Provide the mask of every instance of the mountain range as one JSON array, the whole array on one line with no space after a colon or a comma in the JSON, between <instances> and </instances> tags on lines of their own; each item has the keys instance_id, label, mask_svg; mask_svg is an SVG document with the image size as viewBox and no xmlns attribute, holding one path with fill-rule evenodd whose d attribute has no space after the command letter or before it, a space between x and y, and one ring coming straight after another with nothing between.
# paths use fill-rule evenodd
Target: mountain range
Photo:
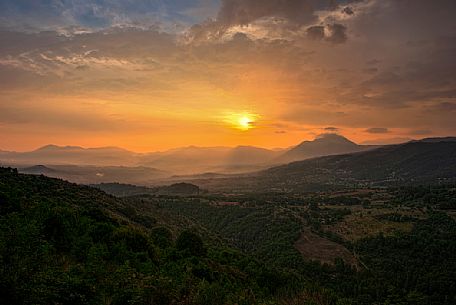
<instances>
[{"instance_id":1,"label":"mountain range","mask_svg":"<svg viewBox=\"0 0 456 305\"><path fill-rule=\"evenodd\" d=\"M6 165L17 166L22 173L41 174L83 184L94 184L114 182L148 186L182 182L190 182L209 190L230 190L253 191L257 190L300 191L342 187L351 187L416 183L441 183L456 181L456 137L431 138L399 144L379 147L359 145L341 136L332 134L322 136L312 141L304 141L298 145L285 150L271 150L247 146L241 146L233 148L221 147L185 147L164 152L140 154L112 147L89 149L71 146L46 146L34 151L22 153L8 152L0 152L0 160ZM128 165L108 165L117 162Z\"/></svg>"},{"instance_id":2,"label":"mountain range","mask_svg":"<svg viewBox=\"0 0 456 305\"><path fill-rule=\"evenodd\" d=\"M360 152L320 157L294 162L284 165L274 167L258 172L235 176L230 176L214 179L195 178L192 182L203 187L213 190L262 191L283 191L287 192L314 191L341 188L350 188L380 186L392 186L414 184L447 184L456 182L456 138L451 136L446 138L432 138L395 145L391 145Z\"/></svg>"},{"instance_id":3,"label":"mountain range","mask_svg":"<svg viewBox=\"0 0 456 305\"><path fill-rule=\"evenodd\" d=\"M286 149L273 150L251 146L225 147L200 147L192 146L174 149L162 152L138 153L115 147L85 148L77 146L64 146L48 145L29 152L12 152L0 151L0 163L22 167L27 167L41 164L49 167L67 165L107 167L115 166L152 168L166 171L175 174L184 175L208 172L227 173L239 173L256 171L268 168L272 166L315 157L329 155L362 151L374 148L367 145L359 145L339 135L333 134L324 134L312 141L305 141L296 146Z\"/></svg>"}]
</instances>

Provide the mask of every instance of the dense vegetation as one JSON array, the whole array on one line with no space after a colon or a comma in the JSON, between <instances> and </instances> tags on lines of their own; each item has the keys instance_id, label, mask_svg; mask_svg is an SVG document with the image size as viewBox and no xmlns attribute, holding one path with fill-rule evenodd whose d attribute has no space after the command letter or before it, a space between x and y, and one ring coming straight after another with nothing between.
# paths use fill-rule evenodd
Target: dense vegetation
<instances>
[{"instance_id":1,"label":"dense vegetation","mask_svg":"<svg viewBox=\"0 0 456 305\"><path fill-rule=\"evenodd\" d=\"M261 303L266 299L272 300L283 284L287 283L286 276L232 249L210 247L194 232L186 230L180 232L174 241L172 231L162 227L146 230L121 214L128 204L89 187L82 187L46 177L21 175L10 169L0 169L0 303L5 304L247 304Z\"/></svg>"},{"instance_id":2,"label":"dense vegetation","mask_svg":"<svg viewBox=\"0 0 456 305\"><path fill-rule=\"evenodd\" d=\"M349 304L454 304L456 300L456 260L453 254L456 249L456 221L444 213L431 211L426 218L420 219L404 214L390 212L372 218L394 222L411 222L414 229L410 232L399 232L387 236L382 234L363 238L353 242L341 239L338 235L324 230L321 226L334 224L352 213L346 206L351 206L356 203L360 206L367 204L358 198L350 200L345 196L337 196L330 199L326 196L309 197L309 206L300 206L290 199L291 205L275 204L266 205L260 200L261 204L255 205L250 198L242 196L232 202L222 201L227 199L213 197L209 203L205 200L198 201L194 198L189 201L147 197L150 203L160 201L159 209L168 211L175 215L184 215L220 234L228 243L278 268L294 272L318 286L327 289L327 294L334 296L321 304L331 304L335 300ZM340 260L335 262L334 266L321 265L305 261L293 246L303 226L308 226L316 233L323 237L340 243L350 249L360 261L361 269L357 271ZM327 208L327 204L339 205L339 208ZM450 192L452 187L440 187ZM436 202L433 208L438 208L440 203ZM402 189L394 189L392 195Z\"/></svg>"},{"instance_id":3,"label":"dense vegetation","mask_svg":"<svg viewBox=\"0 0 456 305\"><path fill-rule=\"evenodd\" d=\"M22 175L11 169L0 169L0 304L249 304L335 304L456 304L456 222L444 212L438 211L454 198L454 187L390 189L392 206L398 206L401 199L409 212L413 206L426 207L426 217L414 217L395 208L373 217L379 221L410 222L413 226L411 230L386 235L382 234L349 241L324 229L352 216L353 211L369 204L360 196L339 195L335 196L311 195L301 197L270 194L243 196L230 200L223 196L208 195L187 197L159 196L142 196L120 199L95 189L41 176ZM359 259L359 268L354 268L338 258L330 265L307 261L294 246L304 228L344 246Z\"/></svg>"}]
</instances>

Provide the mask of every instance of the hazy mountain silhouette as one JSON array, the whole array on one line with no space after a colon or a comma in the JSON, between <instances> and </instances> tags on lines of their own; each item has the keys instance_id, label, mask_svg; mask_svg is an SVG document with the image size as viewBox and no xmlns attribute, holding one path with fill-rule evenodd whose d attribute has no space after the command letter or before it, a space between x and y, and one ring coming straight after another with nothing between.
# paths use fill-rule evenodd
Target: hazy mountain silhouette
<instances>
[{"instance_id":1,"label":"hazy mountain silhouette","mask_svg":"<svg viewBox=\"0 0 456 305\"><path fill-rule=\"evenodd\" d=\"M42 174L50 177L59 178L77 183L88 184L94 184L108 182L113 182L128 183L140 185L148 185L155 184L159 180L170 176L170 173L153 168L145 167L133 167L111 166L95 166L73 165L51 165L45 166L41 165L31 166L32 167L19 168L19 172L29 174L41 175Z\"/></svg>"},{"instance_id":2,"label":"hazy mountain silhouette","mask_svg":"<svg viewBox=\"0 0 456 305\"><path fill-rule=\"evenodd\" d=\"M244 172L257 170L268 167L278 152L276 151L250 146L239 146L234 148L228 147L200 147L190 146L171 150L161 153L154 153L148 154L142 157L140 163L142 165L165 169L180 174L192 174L204 172Z\"/></svg>"},{"instance_id":3,"label":"hazy mountain silhouette","mask_svg":"<svg viewBox=\"0 0 456 305\"><path fill-rule=\"evenodd\" d=\"M258 192L267 191L292 192L323 191L329 189L378 186L394 186L398 185L456 183L456 138L433 138L409 142L401 144L386 146L365 151L346 154L325 156L295 162L252 173L209 178L197 175L192 177L181 177L183 181L189 181L209 191L221 191Z\"/></svg>"},{"instance_id":4,"label":"hazy mountain silhouette","mask_svg":"<svg viewBox=\"0 0 456 305\"><path fill-rule=\"evenodd\" d=\"M387 146L367 151L355 153L316 158L292 163L272 168L259 173L260 177L275 185L281 184L291 188L300 188L312 184L344 186L351 185L367 185L372 184L388 185L416 183L427 183L456 182L456 143L455 138L435 138L431 140L415 141L402 144Z\"/></svg>"},{"instance_id":5,"label":"hazy mountain silhouette","mask_svg":"<svg viewBox=\"0 0 456 305\"><path fill-rule=\"evenodd\" d=\"M324 134L311 141L305 141L283 153L277 160L280 163L287 163L322 156L333 155L363 151L369 149L376 148L372 146L359 145L340 135L334 134Z\"/></svg>"},{"instance_id":6,"label":"hazy mountain silhouette","mask_svg":"<svg viewBox=\"0 0 456 305\"><path fill-rule=\"evenodd\" d=\"M138 154L121 148L115 147L85 148L77 146L65 146L47 145L33 151L27 152L4 152L0 153L0 160L7 163L24 165L45 164L56 164L65 165L69 164L76 165L88 165L107 166L116 165L133 166L135 165Z\"/></svg>"},{"instance_id":7,"label":"hazy mountain silhouette","mask_svg":"<svg viewBox=\"0 0 456 305\"><path fill-rule=\"evenodd\" d=\"M33 166L37 164L49 165L110 166L145 167L159 169L176 175L188 175L208 172L236 174L257 171L273 166L320 156L361 151L373 148L372 146L359 145L339 135L333 134L325 134L312 141L305 141L287 150L273 150L251 146L225 147L201 147L191 146L173 149L161 152L138 153L115 147L85 148L77 146L64 146L48 145L29 152L0 152L0 162L6 165L11 165L21 167Z\"/></svg>"},{"instance_id":8,"label":"hazy mountain silhouette","mask_svg":"<svg viewBox=\"0 0 456 305\"><path fill-rule=\"evenodd\" d=\"M43 165L37 165L25 168L24 168L21 170L25 173L39 175L44 175L51 176L51 175L56 173L57 171L53 169Z\"/></svg>"}]
</instances>

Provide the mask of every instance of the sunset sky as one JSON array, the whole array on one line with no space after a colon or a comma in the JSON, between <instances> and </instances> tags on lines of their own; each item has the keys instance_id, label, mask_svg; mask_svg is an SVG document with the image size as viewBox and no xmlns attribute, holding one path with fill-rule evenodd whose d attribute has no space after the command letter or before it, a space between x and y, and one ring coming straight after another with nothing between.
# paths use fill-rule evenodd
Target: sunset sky
<instances>
[{"instance_id":1,"label":"sunset sky","mask_svg":"<svg viewBox=\"0 0 456 305\"><path fill-rule=\"evenodd\" d=\"M270 148L290 146L324 133L339 133L359 143L393 143L409 139L456 134L456 0L363 0L359 1L293 0L57 0L0 0L0 150L30 150L47 144L78 145L86 147L117 146L140 152L159 150L188 145L209 146L253 145Z\"/></svg>"}]
</instances>

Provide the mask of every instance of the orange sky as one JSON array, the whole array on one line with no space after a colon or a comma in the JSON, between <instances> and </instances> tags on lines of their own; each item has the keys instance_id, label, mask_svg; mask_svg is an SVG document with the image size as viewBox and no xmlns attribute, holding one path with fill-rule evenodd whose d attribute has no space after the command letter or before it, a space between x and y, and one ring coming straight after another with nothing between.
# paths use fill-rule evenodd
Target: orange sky
<instances>
[{"instance_id":1,"label":"orange sky","mask_svg":"<svg viewBox=\"0 0 456 305\"><path fill-rule=\"evenodd\" d=\"M239 9L248 12L246 20L239 21L235 12L224 11L225 0L218 8L207 12L213 21L197 21L172 27L163 20L154 27L121 26L113 25L62 35L62 27L56 26L47 32L29 31L7 27L0 34L0 98L0 149L21 151L34 149L47 144L78 145L86 147L117 146L139 152L162 150L182 146L226 146L251 145L269 148L286 147L311 139L322 133L337 132L359 143L390 143L431 136L454 135L456 131L454 120L456 113L456 83L454 55L455 40L441 37L456 37L454 19L445 18L446 10L438 9L422 16L433 7L429 1L405 8L389 1L366 0L349 4L354 14L344 11L345 4L306 11L298 16L286 7L294 1L278 1L267 10L258 10L253 0L244 1ZM239 121L243 117L250 119L249 128L240 128Z\"/></svg>"}]
</instances>

